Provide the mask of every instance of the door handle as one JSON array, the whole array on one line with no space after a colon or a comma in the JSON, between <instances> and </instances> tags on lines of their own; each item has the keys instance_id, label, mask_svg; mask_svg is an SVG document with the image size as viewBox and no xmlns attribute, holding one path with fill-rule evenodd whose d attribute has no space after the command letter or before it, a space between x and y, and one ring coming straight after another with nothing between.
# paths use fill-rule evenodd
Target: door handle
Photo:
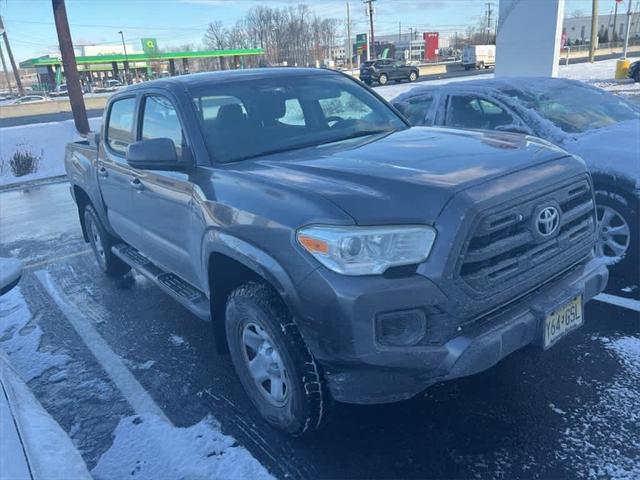
<instances>
[{"instance_id":1,"label":"door handle","mask_svg":"<svg viewBox=\"0 0 640 480\"><path fill-rule=\"evenodd\" d=\"M98 175L103 178L109 177L108 176L108 170L104 167L99 167L98 170Z\"/></svg>"},{"instance_id":2,"label":"door handle","mask_svg":"<svg viewBox=\"0 0 640 480\"><path fill-rule=\"evenodd\" d=\"M141 191L145 189L145 187L143 183L137 178L135 178L130 181L130 185L136 190Z\"/></svg>"}]
</instances>

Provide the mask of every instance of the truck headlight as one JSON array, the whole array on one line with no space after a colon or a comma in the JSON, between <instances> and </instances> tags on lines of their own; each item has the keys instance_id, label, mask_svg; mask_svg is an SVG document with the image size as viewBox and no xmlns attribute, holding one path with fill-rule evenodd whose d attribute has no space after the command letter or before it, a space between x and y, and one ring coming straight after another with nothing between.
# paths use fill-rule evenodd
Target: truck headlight
<instances>
[{"instance_id":1,"label":"truck headlight","mask_svg":"<svg viewBox=\"0 0 640 480\"><path fill-rule=\"evenodd\" d=\"M297 234L299 244L325 266L335 272L346 275L363 275L382 274L390 267L420 263L427 258L434 242L436 233L433 228L426 226L360 227L311 226L300 229Z\"/></svg>"}]
</instances>

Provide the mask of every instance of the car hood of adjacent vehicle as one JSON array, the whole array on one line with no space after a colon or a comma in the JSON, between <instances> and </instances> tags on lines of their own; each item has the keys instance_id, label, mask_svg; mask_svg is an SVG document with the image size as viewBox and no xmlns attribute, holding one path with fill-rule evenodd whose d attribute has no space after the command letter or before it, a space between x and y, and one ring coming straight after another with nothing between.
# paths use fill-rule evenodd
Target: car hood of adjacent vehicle
<instances>
[{"instance_id":1,"label":"car hood of adjacent vehicle","mask_svg":"<svg viewBox=\"0 0 640 480\"><path fill-rule=\"evenodd\" d=\"M416 222L433 223L451 197L462 190L529 167L567 156L565 151L536 138L517 134L480 132L433 128L415 127L389 134L375 135L314 147L265 156L258 159L235 164L243 173L257 176L264 181L318 194L334 203L363 225Z\"/></svg>"}]
</instances>

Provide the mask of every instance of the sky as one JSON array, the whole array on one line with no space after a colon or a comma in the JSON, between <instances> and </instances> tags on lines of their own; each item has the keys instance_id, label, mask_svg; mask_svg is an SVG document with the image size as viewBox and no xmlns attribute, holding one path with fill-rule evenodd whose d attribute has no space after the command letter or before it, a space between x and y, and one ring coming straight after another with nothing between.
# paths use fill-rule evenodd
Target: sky
<instances>
[{"instance_id":1,"label":"sky","mask_svg":"<svg viewBox=\"0 0 640 480\"><path fill-rule=\"evenodd\" d=\"M112 44L121 42L118 31L122 30L127 43L139 46L141 37L157 38L159 49L188 44L200 45L208 22L219 20L230 27L250 9L257 5L280 7L302 3L309 5L318 15L337 18L346 26L346 0L117 0L65 0L73 41L77 44ZM463 32L468 25L475 25L485 14L487 0L377 0L375 26L377 34L397 34L400 26L405 34L412 26L420 31ZM57 39L50 0L0 0L0 10L17 62L56 51ZM354 28L353 34L367 31L367 18L362 0L349 0ZM569 15L578 9L589 15L592 0L566 0L565 14ZM616 0L600 0L601 13L608 13ZM493 9L497 10L498 0L493 0ZM527 0L541 2L556 0Z\"/></svg>"}]
</instances>

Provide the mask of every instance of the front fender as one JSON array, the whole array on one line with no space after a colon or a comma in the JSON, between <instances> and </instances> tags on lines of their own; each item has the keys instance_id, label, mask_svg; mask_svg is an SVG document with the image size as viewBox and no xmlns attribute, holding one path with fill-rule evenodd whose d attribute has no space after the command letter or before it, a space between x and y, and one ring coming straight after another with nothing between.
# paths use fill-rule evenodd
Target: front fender
<instances>
[{"instance_id":1,"label":"front fender","mask_svg":"<svg viewBox=\"0 0 640 480\"><path fill-rule=\"evenodd\" d=\"M297 317L299 301L295 283L282 265L272 256L261 249L233 235L215 230L209 230L203 238L202 254L203 280L208 292L210 287L207 271L209 260L212 254L222 254L240 263L261 277L277 291L293 315ZM315 269L310 267L308 274Z\"/></svg>"}]
</instances>

